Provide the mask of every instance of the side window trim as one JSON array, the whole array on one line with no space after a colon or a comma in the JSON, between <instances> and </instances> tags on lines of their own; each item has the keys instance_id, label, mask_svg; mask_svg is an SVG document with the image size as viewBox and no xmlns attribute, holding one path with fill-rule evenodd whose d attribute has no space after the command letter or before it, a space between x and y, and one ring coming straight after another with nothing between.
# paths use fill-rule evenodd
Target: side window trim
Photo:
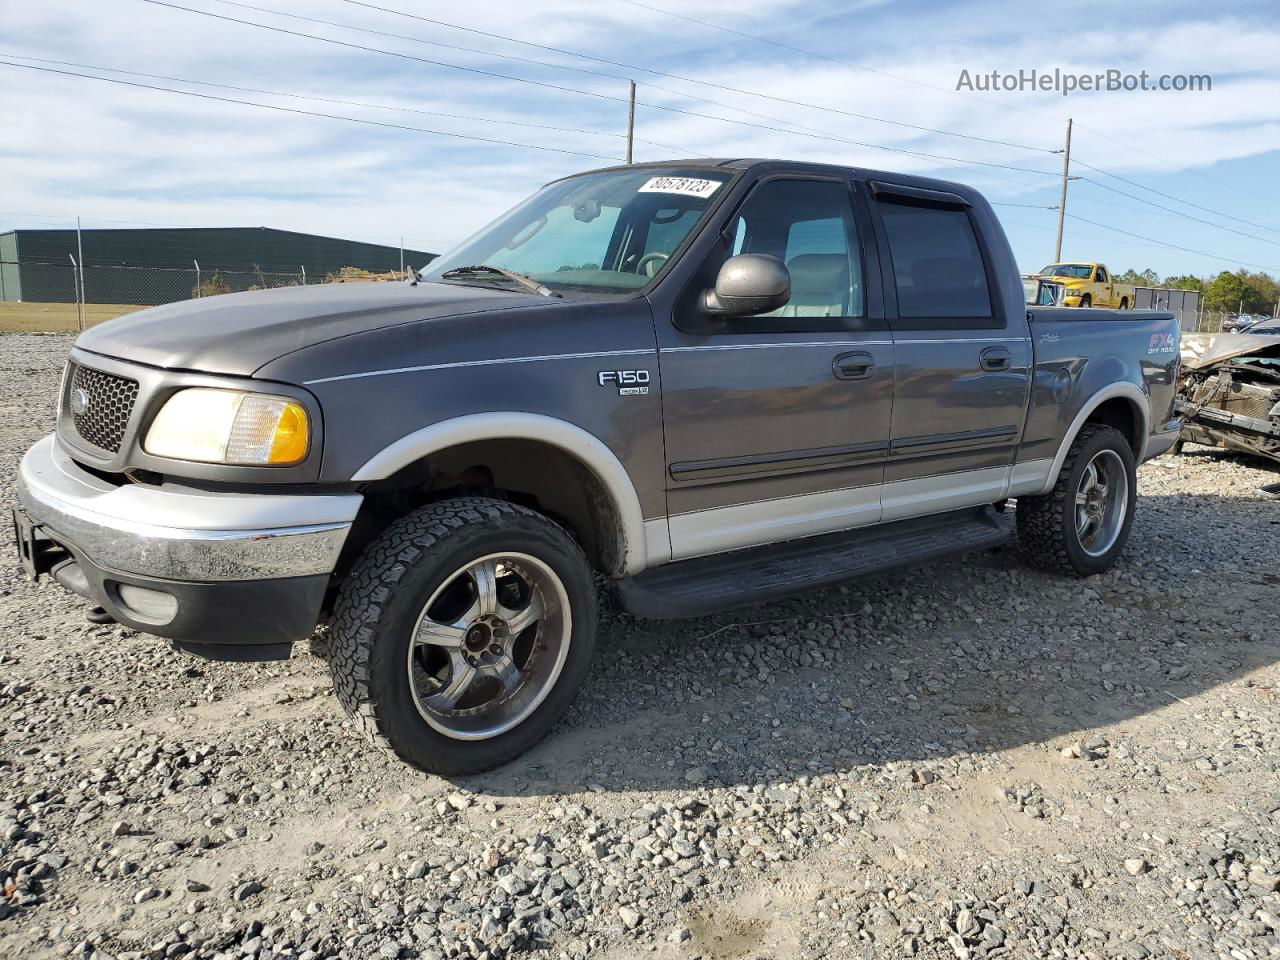
<instances>
[{"instance_id":1,"label":"side window trim","mask_svg":"<svg viewBox=\"0 0 1280 960\"><path fill-rule=\"evenodd\" d=\"M750 333L777 335L848 331L887 331L889 327L883 304L883 287L878 240L861 194L861 185L849 176L822 172L785 171L764 175L751 184L726 217L719 230L720 244L707 257L719 260L727 249L732 256L736 225L742 211L761 188L770 183L781 181L823 182L841 185L846 190L847 213L852 230L862 277L863 316L858 317L754 317L729 319L719 323L712 329L695 329L676 318L676 326L687 331L714 336Z\"/></svg>"},{"instance_id":2,"label":"side window trim","mask_svg":"<svg viewBox=\"0 0 1280 960\"><path fill-rule=\"evenodd\" d=\"M914 317L901 315L897 296L896 281L886 228L879 211L883 202L875 195L868 197L872 225L878 250L884 311L888 328L895 331L964 330L1002 330L1008 327L1009 319L1005 314L999 295L998 281L993 270L993 260L987 241L987 235L978 221L973 207L966 203L962 208L973 231L979 255L982 261L992 313L991 317ZM892 185L885 181L877 181L877 185L887 195L916 196L906 192L909 188L898 191L889 189ZM939 208L957 210L957 205L946 202L940 202L935 205Z\"/></svg>"}]
</instances>

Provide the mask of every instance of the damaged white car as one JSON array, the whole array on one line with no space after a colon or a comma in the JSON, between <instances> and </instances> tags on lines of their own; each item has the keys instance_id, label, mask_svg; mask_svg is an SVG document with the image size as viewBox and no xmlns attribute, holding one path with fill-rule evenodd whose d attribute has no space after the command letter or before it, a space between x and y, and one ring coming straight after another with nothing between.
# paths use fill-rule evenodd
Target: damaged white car
<instances>
[{"instance_id":1,"label":"damaged white car","mask_svg":"<svg viewBox=\"0 0 1280 960\"><path fill-rule=\"evenodd\" d=\"M1280 463L1280 320L1269 320L1252 327L1248 333L1186 334L1182 337L1182 375L1175 404L1175 412L1185 420L1178 443L1191 442L1255 454Z\"/></svg>"}]
</instances>

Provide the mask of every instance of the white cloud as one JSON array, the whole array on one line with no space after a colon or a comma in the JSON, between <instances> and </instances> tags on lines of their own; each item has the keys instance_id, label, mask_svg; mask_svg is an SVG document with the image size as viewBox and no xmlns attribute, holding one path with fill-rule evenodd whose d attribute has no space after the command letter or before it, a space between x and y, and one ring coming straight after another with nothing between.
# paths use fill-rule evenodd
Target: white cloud
<instances>
[{"instance_id":1,"label":"white cloud","mask_svg":"<svg viewBox=\"0 0 1280 960\"><path fill-rule=\"evenodd\" d=\"M878 0L822 7L783 0L704 0L691 7L655 0L681 12L862 63L871 70L816 59L683 22L622 3L541 2L440 5L402 1L395 6L469 26L777 96L929 127L1057 149L1066 115L1076 118L1078 158L1124 175L1158 178L1171 166L1093 133L1099 131L1181 166L1203 167L1280 150L1280 71L1275 64L1280 25L1204 10L1188 16L1153 16L1149 8L1107 9L1105 28L1087 30L1089 43L1064 44L1062 30L1040 30L1021 4L996 0L929 16ZM381 240L407 235L435 245L460 238L544 181L603 161L293 115L0 66L6 93L0 103L0 209L46 215L204 225L256 224ZM626 124L624 103L453 70L227 23L130 0L92 9L55 0L6 9L8 52L420 110L620 133ZM252 0L295 13L623 76L635 72L641 100L768 126L804 125L833 135L908 150L1057 172L1058 156L935 134L662 78L416 22L337 0ZM1050 176L956 164L640 107L637 136L692 154L795 157L960 178L1013 201L1054 183ZM1213 93L1055 95L1000 93L974 99L950 93L960 71L1033 68L1088 72L1117 69L1214 74ZM213 12L615 97L626 96L621 79L542 68L289 20L209 0L178 0ZM595 154L621 156L621 139L205 89L210 94ZM766 117L755 117L655 90L647 81ZM638 159L669 157L672 151L639 143Z\"/></svg>"}]
</instances>

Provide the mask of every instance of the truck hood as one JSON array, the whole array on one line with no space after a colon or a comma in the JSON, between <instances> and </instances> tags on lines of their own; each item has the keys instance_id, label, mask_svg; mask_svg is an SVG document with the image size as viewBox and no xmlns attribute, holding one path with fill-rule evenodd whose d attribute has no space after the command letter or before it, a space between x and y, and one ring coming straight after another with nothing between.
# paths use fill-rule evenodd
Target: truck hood
<instances>
[{"instance_id":1,"label":"truck hood","mask_svg":"<svg viewBox=\"0 0 1280 960\"><path fill-rule=\"evenodd\" d=\"M90 328L77 339L77 346L87 351L162 368L250 376L267 363L300 349L351 334L413 322L561 302L533 294L454 284L365 282L294 287L223 295L180 302L143 310Z\"/></svg>"},{"instance_id":2,"label":"truck hood","mask_svg":"<svg viewBox=\"0 0 1280 960\"><path fill-rule=\"evenodd\" d=\"M1238 357L1252 354L1280 357L1280 336L1230 333L1204 334L1198 333L1184 333L1181 338L1181 354L1183 365L1188 370L1200 369Z\"/></svg>"}]
</instances>

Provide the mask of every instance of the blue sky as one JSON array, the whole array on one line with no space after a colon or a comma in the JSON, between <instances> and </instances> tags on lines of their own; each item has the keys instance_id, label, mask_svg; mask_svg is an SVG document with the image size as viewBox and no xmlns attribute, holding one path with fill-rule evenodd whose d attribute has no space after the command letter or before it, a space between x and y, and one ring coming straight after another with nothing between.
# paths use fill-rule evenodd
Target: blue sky
<instances>
[{"instance_id":1,"label":"blue sky","mask_svg":"<svg viewBox=\"0 0 1280 960\"><path fill-rule=\"evenodd\" d=\"M1 66L0 228L67 225L79 214L87 225L261 225L436 249L461 239L547 180L622 156L627 77L638 81L637 160L703 155L791 157L922 173L975 184L998 206L1023 270L1034 270L1052 259L1060 156L1065 118L1074 117L1073 158L1106 172L1077 167L1069 198L1063 259L1102 259L1114 267L1209 274L1247 264L1280 274L1280 22L1273 3L1077 3L1048 18L1017 2L786 2L775 0L644 0L650 4L835 59L811 56L679 19L620 0L454 3L378 0L369 2L455 25L430 24L346 0L172 0L184 6L406 55L409 59L250 27L136 0L47 0L38 4L1 0L3 59L42 58L317 98L298 99L42 64L266 104L429 129L431 133L362 125ZM959 73L1032 69L1096 73L1107 69L1212 75L1211 92L1005 92L963 96L954 92ZM610 65L493 39L460 28L493 31L626 64ZM874 148L870 144L956 159L940 160ZM469 141L460 136L516 141L520 147ZM492 53L543 61L513 63Z\"/></svg>"}]
</instances>

